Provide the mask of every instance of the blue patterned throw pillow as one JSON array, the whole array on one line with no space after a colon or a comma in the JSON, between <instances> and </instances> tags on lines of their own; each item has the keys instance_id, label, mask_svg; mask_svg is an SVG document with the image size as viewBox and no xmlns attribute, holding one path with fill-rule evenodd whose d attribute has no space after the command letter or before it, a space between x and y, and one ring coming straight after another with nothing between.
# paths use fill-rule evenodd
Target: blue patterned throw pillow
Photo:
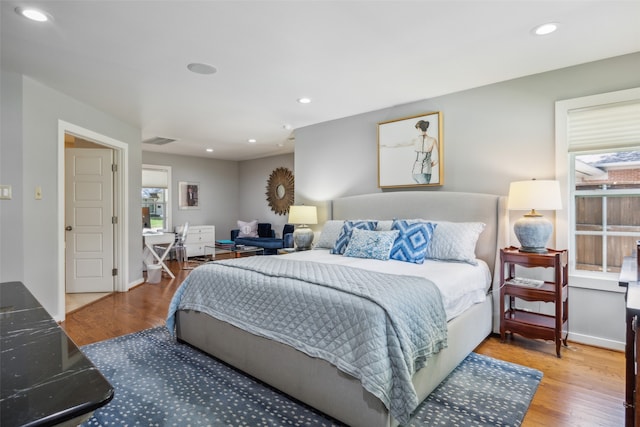
<instances>
[{"instance_id":1,"label":"blue patterned throw pillow","mask_svg":"<svg viewBox=\"0 0 640 427\"><path fill-rule=\"evenodd\" d=\"M348 244L351 237L352 231L354 228L372 231L377 227L377 221L345 221L339 236L334 246L330 251L331 254L337 254L342 255L344 252Z\"/></svg>"},{"instance_id":2,"label":"blue patterned throw pillow","mask_svg":"<svg viewBox=\"0 0 640 427\"><path fill-rule=\"evenodd\" d=\"M389 231L372 231L357 229L352 230L351 238L344 253L344 256L370 259L385 260L389 259L391 249L399 233L397 230Z\"/></svg>"},{"instance_id":3,"label":"blue patterned throw pillow","mask_svg":"<svg viewBox=\"0 0 640 427\"><path fill-rule=\"evenodd\" d=\"M391 259L419 264L424 262L426 252L436 226L429 222L420 222L401 220L395 220L392 226L392 230L399 230L399 235L391 251L390 256Z\"/></svg>"}]
</instances>

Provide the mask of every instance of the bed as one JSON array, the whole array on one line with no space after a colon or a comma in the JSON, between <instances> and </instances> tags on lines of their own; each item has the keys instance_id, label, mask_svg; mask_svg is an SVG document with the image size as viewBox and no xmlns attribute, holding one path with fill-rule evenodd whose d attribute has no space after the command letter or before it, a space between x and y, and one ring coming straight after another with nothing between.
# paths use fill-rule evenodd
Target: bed
<instances>
[{"instance_id":1,"label":"bed","mask_svg":"<svg viewBox=\"0 0 640 427\"><path fill-rule=\"evenodd\" d=\"M331 254L328 247L283 256L257 257L264 259L232 261L228 263L246 263L242 267L250 270L257 269L254 264L269 264L267 275L276 275L278 281L288 281L288 273L273 273L278 271L287 272L302 265L312 266L319 279L327 272L327 276L352 277L342 275L358 269L358 275L364 274L366 282L406 280L410 282L421 268L439 272L430 281L441 291L447 287L447 276L454 276L453 270L463 273L457 280L463 283L477 282L465 306L443 295L446 339L432 346L433 355L426 358L424 367L417 363L408 380L417 402L421 402L470 352L492 332L495 318L491 288L498 250L505 245L506 233L504 200L500 196L470 193L408 191L354 196L332 200L330 211L332 222L341 224L343 220L368 219L375 220L377 229L386 231L394 219L428 220L435 224L434 239L439 225L443 231L446 224L477 223L485 224L475 243L476 263L427 260L421 265L396 261L375 261ZM354 371L350 363L341 363L343 355L336 359L322 357L305 347L298 349L293 346L295 340L279 335L275 337L265 335L259 327L250 327L242 321L229 321L229 317L206 314L210 310L200 305L182 305L177 294L172 302L169 325L180 341L188 343L273 386L301 401L351 426L395 426L407 416L367 381L359 377L359 366ZM204 276L206 268L240 270L238 265L205 266L199 274ZM295 304L282 310L282 314L301 310ZM252 277L234 276L231 280L253 282ZM318 243L329 235L327 223ZM407 286L423 286L408 282ZM396 317L391 317L395 326ZM263 274L254 272L244 274Z\"/></svg>"}]
</instances>

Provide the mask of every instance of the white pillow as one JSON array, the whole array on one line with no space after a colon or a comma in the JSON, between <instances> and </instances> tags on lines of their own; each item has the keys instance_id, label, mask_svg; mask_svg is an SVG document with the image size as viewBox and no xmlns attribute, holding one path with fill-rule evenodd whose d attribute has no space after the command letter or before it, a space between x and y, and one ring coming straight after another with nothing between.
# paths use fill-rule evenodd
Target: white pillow
<instances>
[{"instance_id":1,"label":"white pillow","mask_svg":"<svg viewBox=\"0 0 640 427\"><path fill-rule=\"evenodd\" d=\"M391 231L392 229L393 220L381 220L377 221L376 231Z\"/></svg>"},{"instance_id":2,"label":"white pillow","mask_svg":"<svg viewBox=\"0 0 640 427\"><path fill-rule=\"evenodd\" d=\"M246 222L238 220L237 222L237 226L239 230L239 233L237 237L258 237L258 219L250 222Z\"/></svg>"},{"instance_id":3,"label":"white pillow","mask_svg":"<svg viewBox=\"0 0 640 427\"><path fill-rule=\"evenodd\" d=\"M441 221L433 221L436 225L432 239L427 248L425 258L439 260L465 262L473 265L477 265L475 250L480 233L484 230L486 224L478 222L460 223Z\"/></svg>"},{"instance_id":4,"label":"white pillow","mask_svg":"<svg viewBox=\"0 0 640 427\"><path fill-rule=\"evenodd\" d=\"M343 220L329 220L325 222L325 223L317 243L315 244L314 248L321 249L332 249L335 245L336 241L338 238L342 229L344 222Z\"/></svg>"}]
</instances>

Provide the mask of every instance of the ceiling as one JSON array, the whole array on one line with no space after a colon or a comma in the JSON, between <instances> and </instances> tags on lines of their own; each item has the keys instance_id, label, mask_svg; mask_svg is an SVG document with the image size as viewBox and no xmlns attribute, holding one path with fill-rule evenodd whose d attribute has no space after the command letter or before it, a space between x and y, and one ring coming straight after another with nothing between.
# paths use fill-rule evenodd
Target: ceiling
<instances>
[{"instance_id":1,"label":"ceiling","mask_svg":"<svg viewBox=\"0 0 640 427\"><path fill-rule=\"evenodd\" d=\"M158 136L177 140L162 146L143 144L143 150L242 161L294 151L296 128L559 68L640 51L640 1L355 1L148 1L55 1L1 1L1 68L18 72L140 128L143 141ZM45 23L30 22L13 11L19 5L39 6L54 19ZM547 36L534 36L530 30L541 23L559 22L559 31ZM218 69L214 75L193 74L186 66L193 62L209 64ZM296 102L300 97L310 97L310 105Z\"/></svg>"}]
</instances>

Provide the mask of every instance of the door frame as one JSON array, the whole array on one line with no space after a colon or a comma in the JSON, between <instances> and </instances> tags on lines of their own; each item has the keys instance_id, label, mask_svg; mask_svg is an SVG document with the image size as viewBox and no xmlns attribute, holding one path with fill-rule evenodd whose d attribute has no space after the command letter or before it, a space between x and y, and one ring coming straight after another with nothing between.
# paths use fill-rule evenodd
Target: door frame
<instances>
[{"instance_id":1,"label":"door frame","mask_svg":"<svg viewBox=\"0 0 640 427\"><path fill-rule=\"evenodd\" d=\"M65 310L66 277L65 272L65 162L65 134L67 133L114 150L114 161L118 166L114 178L113 190L114 198L114 213L118 219L114 232L114 262L119 271L115 277L113 289L117 292L124 292L128 290L129 276L129 256L128 185L129 181L128 170L129 155L128 150L128 144L90 130L58 119L58 199L57 203L58 243L58 312L64 320Z\"/></svg>"}]
</instances>

